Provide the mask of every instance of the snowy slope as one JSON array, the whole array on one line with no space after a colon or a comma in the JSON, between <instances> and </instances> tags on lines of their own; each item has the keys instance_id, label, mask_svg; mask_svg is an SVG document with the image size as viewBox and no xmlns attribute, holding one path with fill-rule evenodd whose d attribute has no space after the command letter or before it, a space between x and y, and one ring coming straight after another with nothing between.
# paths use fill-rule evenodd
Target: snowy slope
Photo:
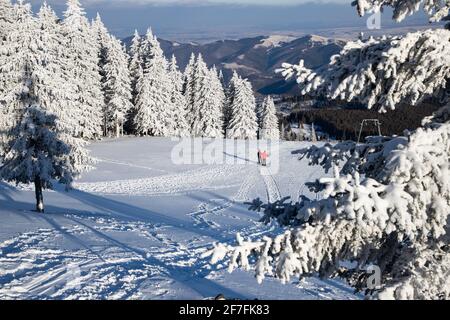
<instances>
[{"instance_id":1,"label":"snowy slope","mask_svg":"<svg viewBox=\"0 0 450 320\"><path fill-rule=\"evenodd\" d=\"M260 44L256 45L255 48L266 48L268 49L278 47L285 43L288 43L296 39L296 38L292 36L280 35L273 35L266 38L262 39Z\"/></svg>"},{"instance_id":2,"label":"snowy slope","mask_svg":"<svg viewBox=\"0 0 450 320\"><path fill-rule=\"evenodd\" d=\"M337 281L324 282L317 279L309 279L284 286L271 278L259 286L251 274L240 271L229 274L221 268L212 267L198 256L216 242L233 241L237 231L248 237L276 231L258 223L258 214L248 211L244 202L257 198L274 200L287 195L297 198L301 192L307 192L302 183L321 175L320 169L308 167L306 162L299 161L290 152L306 145L284 142L280 147L281 168L278 173L261 172L252 159L239 164L218 165L175 165L169 160L174 143L170 139L124 138L96 143L91 146L94 156L100 160L95 170L87 174L75 185L76 189L68 193L61 187L44 195L47 203L46 215L39 215L29 210L33 208L33 190L27 186L17 188L0 182L0 299L27 298L40 299L204 299L222 293L231 298L252 299L355 299L351 289Z\"/></svg>"}]
</instances>

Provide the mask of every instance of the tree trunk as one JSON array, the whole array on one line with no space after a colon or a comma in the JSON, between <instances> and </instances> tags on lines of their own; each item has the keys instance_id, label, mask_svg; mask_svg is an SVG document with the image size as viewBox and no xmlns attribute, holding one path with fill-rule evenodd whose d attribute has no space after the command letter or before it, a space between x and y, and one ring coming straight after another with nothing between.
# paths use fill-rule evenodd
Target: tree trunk
<instances>
[{"instance_id":1,"label":"tree trunk","mask_svg":"<svg viewBox=\"0 0 450 320\"><path fill-rule=\"evenodd\" d=\"M116 118L116 138L119 138L120 136L120 127L119 122Z\"/></svg>"},{"instance_id":2,"label":"tree trunk","mask_svg":"<svg viewBox=\"0 0 450 320\"><path fill-rule=\"evenodd\" d=\"M104 120L103 118L104 123L103 128L103 136L106 137L107 137L108 133L107 126L107 118L105 114L104 116Z\"/></svg>"},{"instance_id":3,"label":"tree trunk","mask_svg":"<svg viewBox=\"0 0 450 320\"><path fill-rule=\"evenodd\" d=\"M35 180L35 185L36 203L36 211L39 213L44 213L43 191L42 188L42 179L41 181L40 177L36 177Z\"/></svg>"}]
</instances>

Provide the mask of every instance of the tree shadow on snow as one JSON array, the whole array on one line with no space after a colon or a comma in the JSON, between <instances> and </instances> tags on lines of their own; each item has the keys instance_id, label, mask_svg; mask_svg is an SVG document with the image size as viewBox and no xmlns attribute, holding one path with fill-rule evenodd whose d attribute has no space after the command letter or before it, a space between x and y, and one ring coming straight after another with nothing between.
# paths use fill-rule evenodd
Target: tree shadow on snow
<instances>
[{"instance_id":1,"label":"tree shadow on snow","mask_svg":"<svg viewBox=\"0 0 450 320\"><path fill-rule=\"evenodd\" d=\"M73 190L66 192L63 187L59 186L54 189L63 194L89 206L95 208L105 215L118 218L125 219L129 221L137 221L146 222L154 224L162 224L203 236L208 237L215 241L222 241L227 240L213 231L207 230L202 230L197 228L188 222L160 213L133 205L97 195L78 190Z\"/></svg>"},{"instance_id":2,"label":"tree shadow on snow","mask_svg":"<svg viewBox=\"0 0 450 320\"><path fill-rule=\"evenodd\" d=\"M245 299L244 296L213 281L205 278L207 274L195 274L198 270L199 265L195 264L191 266L182 266L170 264L151 256L144 250L129 245L97 229L81 220L83 218L115 218L124 222L128 222L145 221L151 223L161 223L170 225L177 228L184 228L183 221L165 216L154 212L116 201L75 190L68 193L64 191L64 195L72 197L84 203L102 210L91 212L60 207L51 205L46 205L46 214L40 214L32 213L28 210L34 219L43 221L59 233L68 240L85 249L103 261L101 252L94 250L92 246L80 237L68 232L66 228L61 224L57 218L65 218L69 223L77 225L87 230L110 245L121 249L138 256L147 264L162 267L164 275L193 290L203 297L213 297L220 293L230 297L241 299ZM11 210L16 213L25 208L30 208L31 203L16 201L12 202L8 200L0 200L0 207ZM197 229L195 230L188 230L197 233L206 233L207 237L212 233ZM134 214L124 214L119 211L124 210L132 211ZM135 290L139 291L139 287Z\"/></svg>"}]
</instances>

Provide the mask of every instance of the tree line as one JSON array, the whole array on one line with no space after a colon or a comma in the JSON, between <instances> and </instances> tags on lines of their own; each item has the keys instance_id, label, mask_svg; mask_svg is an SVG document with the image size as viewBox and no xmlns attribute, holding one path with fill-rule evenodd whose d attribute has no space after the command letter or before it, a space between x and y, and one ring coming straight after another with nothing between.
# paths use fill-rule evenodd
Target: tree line
<instances>
[{"instance_id":1,"label":"tree line","mask_svg":"<svg viewBox=\"0 0 450 320\"><path fill-rule=\"evenodd\" d=\"M6 117L17 118L17 109L12 106L21 98L12 90L24 81L26 65L30 72L30 76L39 87L39 101L61 119L66 118L73 122L73 135L89 140L105 136L119 136L123 134L134 134L156 136L170 136L221 137L251 139L256 137L259 129L272 130L279 127L272 122L257 117L257 113L266 114L263 109L266 104L256 105L252 87L248 80L241 78L236 72L229 83L225 84L222 74L215 66L208 68L201 55L193 56L184 73L179 70L174 55L169 61L165 56L156 37L150 28L142 38L136 31L129 51L121 42L108 32L99 15L90 23L78 0L69 0L61 20L46 3L42 6L36 16L31 11L30 6L22 1L12 5L9 0L1 0L0 5L2 26L1 81L2 110ZM263 122L274 126L269 128L261 128ZM38 75L35 71L40 67L45 74ZM3 121L2 129L6 129L8 121Z\"/></svg>"},{"instance_id":2,"label":"tree line","mask_svg":"<svg viewBox=\"0 0 450 320\"><path fill-rule=\"evenodd\" d=\"M250 82L235 73L229 83L225 85L222 74L216 67L208 68L201 55L193 56L184 73L179 70L174 56L168 61L150 28L143 38L136 32L129 50L116 38L108 32L99 14L93 21L89 21L83 8L78 0L69 0L61 20L45 2L34 15L30 5L21 0L14 4L7 0L0 0L0 178L17 183L35 183L38 212L43 212L42 189L52 188L52 180L56 180L69 186L80 173L92 167L93 162L85 148L87 141L97 139L103 136L119 136L123 134L168 137L192 137L246 139L279 139L279 133L275 107L272 98L267 97L263 104L257 105Z\"/></svg>"},{"instance_id":3,"label":"tree line","mask_svg":"<svg viewBox=\"0 0 450 320\"><path fill-rule=\"evenodd\" d=\"M398 135L402 135L405 130L414 130L421 126L422 120L433 113L440 108L440 105L429 100L413 108L413 113L411 107L405 104L388 113L380 113L374 110L360 109L353 109L329 107L304 110L294 110L282 121L288 132L291 124L295 124L300 127L304 124L314 123L318 126L332 138L339 140L350 140L357 141L363 119L377 119L380 121L382 134L386 136ZM362 137L378 135L377 128L370 126L363 126Z\"/></svg>"}]
</instances>

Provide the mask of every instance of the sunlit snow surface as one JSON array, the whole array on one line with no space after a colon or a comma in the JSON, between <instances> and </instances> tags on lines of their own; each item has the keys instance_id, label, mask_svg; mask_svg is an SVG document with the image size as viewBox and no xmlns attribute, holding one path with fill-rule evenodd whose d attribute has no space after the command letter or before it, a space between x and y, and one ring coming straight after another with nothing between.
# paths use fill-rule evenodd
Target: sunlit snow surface
<instances>
[{"instance_id":1,"label":"sunlit snow surface","mask_svg":"<svg viewBox=\"0 0 450 320\"><path fill-rule=\"evenodd\" d=\"M266 233L277 233L276 228L258 224L259 214L248 211L244 202L259 198L265 201L287 196L298 198L300 194L309 194L303 183L322 176L321 169L308 167L306 161L300 161L290 152L308 146L303 143L282 143L280 147L280 171L264 175L253 161L231 165L175 165L171 160L171 150L176 143L169 139L147 138L124 138L95 143L90 147L94 156L100 161L96 169L86 174L75 185L76 189L68 193L59 185L54 192L45 192L46 214L42 215L32 212L34 196L32 188L28 186L15 187L0 182L0 299L206 299L222 293L228 298L253 299L357 299L352 290L339 281L322 281L314 278L283 285L275 279L268 279L259 286L251 273L240 271L228 274L222 265L212 267L199 256L215 242L233 242L237 231L246 236L258 237Z\"/></svg>"}]
</instances>

